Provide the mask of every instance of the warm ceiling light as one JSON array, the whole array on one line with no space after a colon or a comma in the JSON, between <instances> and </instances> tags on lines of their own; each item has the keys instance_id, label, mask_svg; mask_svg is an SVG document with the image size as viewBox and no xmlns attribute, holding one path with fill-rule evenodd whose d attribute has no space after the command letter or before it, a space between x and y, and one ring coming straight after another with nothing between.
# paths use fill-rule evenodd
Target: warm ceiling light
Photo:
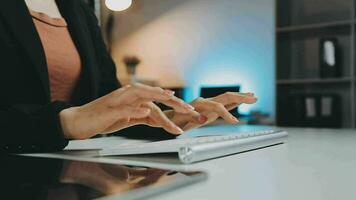
<instances>
[{"instance_id":1,"label":"warm ceiling light","mask_svg":"<svg viewBox=\"0 0 356 200\"><path fill-rule=\"evenodd\" d=\"M113 11L121 11L125 10L131 6L132 2L132 0L106 0L105 3L108 8Z\"/></svg>"}]
</instances>

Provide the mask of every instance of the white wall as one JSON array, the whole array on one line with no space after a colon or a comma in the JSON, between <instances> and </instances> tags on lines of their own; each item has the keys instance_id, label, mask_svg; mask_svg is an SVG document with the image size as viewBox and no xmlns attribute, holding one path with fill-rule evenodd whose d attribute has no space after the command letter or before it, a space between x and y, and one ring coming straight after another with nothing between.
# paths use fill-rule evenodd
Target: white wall
<instances>
[{"instance_id":1,"label":"white wall","mask_svg":"<svg viewBox=\"0 0 356 200\"><path fill-rule=\"evenodd\" d=\"M144 60L137 71L139 76L157 79L162 86L187 86L193 89L186 96L186 100L191 100L198 96L198 90L200 86L227 85L238 84L242 85L242 91L253 91L259 96L259 102L251 107L245 106L240 110L245 111L257 109L274 115L275 89L274 81L275 77L274 62L274 0L134 0L134 6L125 12L115 14L115 23L113 53L114 59L118 65L118 77L123 78L127 75L121 61L123 56L130 55L135 55Z\"/></svg>"}]
</instances>

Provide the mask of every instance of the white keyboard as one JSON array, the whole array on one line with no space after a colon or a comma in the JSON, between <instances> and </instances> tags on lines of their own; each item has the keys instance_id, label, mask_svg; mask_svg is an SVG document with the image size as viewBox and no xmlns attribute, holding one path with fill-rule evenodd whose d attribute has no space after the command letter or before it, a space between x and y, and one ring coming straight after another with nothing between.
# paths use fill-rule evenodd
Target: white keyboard
<instances>
[{"instance_id":1,"label":"white keyboard","mask_svg":"<svg viewBox=\"0 0 356 200\"><path fill-rule=\"evenodd\" d=\"M244 133L239 133L215 136L207 136L191 138L186 138L169 140L131 145L123 145L113 148L104 149L100 151L100 156L129 155L149 154L166 153L178 153L179 159L184 163L191 163L237 153L283 143L288 134L286 131L279 131L269 130L267 131L259 131Z\"/></svg>"}]
</instances>

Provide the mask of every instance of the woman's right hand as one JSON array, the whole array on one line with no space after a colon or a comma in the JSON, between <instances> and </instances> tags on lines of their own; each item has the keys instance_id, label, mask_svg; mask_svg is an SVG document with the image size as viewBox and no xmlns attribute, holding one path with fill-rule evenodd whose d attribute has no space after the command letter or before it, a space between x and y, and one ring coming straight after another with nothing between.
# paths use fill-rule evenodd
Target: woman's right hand
<instances>
[{"instance_id":1,"label":"woman's right hand","mask_svg":"<svg viewBox=\"0 0 356 200\"><path fill-rule=\"evenodd\" d=\"M168 119L162 111L158 107L154 105L153 101L159 102L173 108L176 112L187 113L197 116L197 121L200 116L201 115L194 111L194 108L180 99L174 96L174 92L157 87L152 87L140 84L136 84L131 86L126 86L110 93L109 94L82 106L69 108L61 111L59 115L62 128L65 138L70 139L87 139L98 134L106 134L118 131L124 128L138 124L145 124L157 127L161 127L173 134L178 134L183 133L181 129Z\"/></svg>"}]
</instances>

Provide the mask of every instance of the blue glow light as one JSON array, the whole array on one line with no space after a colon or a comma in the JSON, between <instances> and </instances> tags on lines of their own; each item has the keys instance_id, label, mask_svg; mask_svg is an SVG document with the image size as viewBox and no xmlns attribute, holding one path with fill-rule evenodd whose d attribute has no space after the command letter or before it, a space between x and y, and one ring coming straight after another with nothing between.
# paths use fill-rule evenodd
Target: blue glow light
<instances>
[{"instance_id":1,"label":"blue glow light","mask_svg":"<svg viewBox=\"0 0 356 200\"><path fill-rule=\"evenodd\" d=\"M257 103L253 105L242 105L239 109L242 114L247 114L251 111L257 110L275 116L275 81L274 40L274 14L273 1L264 1L264 3L254 4L250 1L241 1L240 7L235 9L237 14L230 16L229 21L225 21L224 29L215 36L216 40L209 41L209 48L202 47L199 55L195 57L192 63L194 67L188 68L185 72L185 81L189 88L185 91L184 98L188 102L199 96L200 87L213 86L239 85L241 88L241 92L254 92L259 99Z\"/></svg>"}]
</instances>

